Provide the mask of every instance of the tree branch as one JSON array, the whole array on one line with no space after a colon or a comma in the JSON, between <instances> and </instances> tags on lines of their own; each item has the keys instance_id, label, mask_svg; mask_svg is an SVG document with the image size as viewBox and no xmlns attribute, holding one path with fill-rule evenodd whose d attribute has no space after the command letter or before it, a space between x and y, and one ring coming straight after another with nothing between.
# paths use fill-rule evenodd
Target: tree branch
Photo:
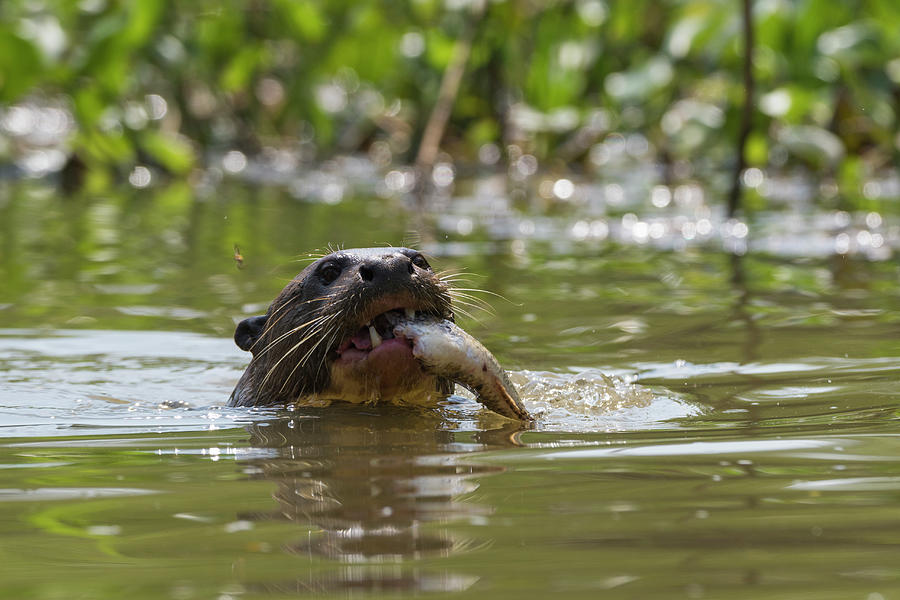
<instances>
[{"instance_id":1,"label":"tree branch","mask_svg":"<svg viewBox=\"0 0 900 600\"><path fill-rule=\"evenodd\" d=\"M752 0L742 0L743 10L744 57L743 66L744 102L742 109L740 128L737 140L737 158L733 174L732 185L728 199L728 217L734 217L740 207L742 192L741 177L746 165L746 144L752 129L752 124L755 81L752 64L754 49L754 36L752 16Z\"/></svg>"}]
</instances>

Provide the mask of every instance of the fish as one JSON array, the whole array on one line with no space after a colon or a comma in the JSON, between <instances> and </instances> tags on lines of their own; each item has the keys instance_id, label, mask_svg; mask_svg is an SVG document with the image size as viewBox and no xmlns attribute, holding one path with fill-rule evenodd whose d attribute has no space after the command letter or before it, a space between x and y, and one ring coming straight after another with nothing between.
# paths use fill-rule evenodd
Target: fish
<instances>
[{"instance_id":1,"label":"fish","mask_svg":"<svg viewBox=\"0 0 900 600\"><path fill-rule=\"evenodd\" d=\"M517 391L505 371L490 351L476 339L453 322L426 315L408 315L394 323L393 335L411 340L413 355L425 371L435 374L460 384L475 394L478 401L492 411L511 419L529 422L534 419L522 403Z\"/></svg>"}]
</instances>

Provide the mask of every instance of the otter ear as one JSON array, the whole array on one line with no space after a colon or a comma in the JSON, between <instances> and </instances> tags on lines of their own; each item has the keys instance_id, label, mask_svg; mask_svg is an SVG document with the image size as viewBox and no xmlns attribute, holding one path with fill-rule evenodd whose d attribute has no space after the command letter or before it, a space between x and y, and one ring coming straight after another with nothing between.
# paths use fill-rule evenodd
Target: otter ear
<instances>
[{"instance_id":1,"label":"otter ear","mask_svg":"<svg viewBox=\"0 0 900 600\"><path fill-rule=\"evenodd\" d=\"M266 321L266 315L261 315L248 318L243 320L238 324L234 335L234 339L238 347L245 351L250 351L265 329Z\"/></svg>"}]
</instances>

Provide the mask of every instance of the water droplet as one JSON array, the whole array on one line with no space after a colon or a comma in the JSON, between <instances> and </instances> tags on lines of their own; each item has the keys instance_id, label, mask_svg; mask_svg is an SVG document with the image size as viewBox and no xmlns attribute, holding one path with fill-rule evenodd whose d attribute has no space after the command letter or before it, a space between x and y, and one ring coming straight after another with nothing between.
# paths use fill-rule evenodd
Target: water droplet
<instances>
[{"instance_id":1,"label":"water droplet","mask_svg":"<svg viewBox=\"0 0 900 600\"><path fill-rule=\"evenodd\" d=\"M883 220L880 214L876 212L869 212L865 218L866 225L870 228L874 229L880 227L882 224Z\"/></svg>"},{"instance_id":2,"label":"water droplet","mask_svg":"<svg viewBox=\"0 0 900 600\"><path fill-rule=\"evenodd\" d=\"M241 152L237 150L232 150L225 154L222 161L223 168L230 173L240 173L247 167L247 157Z\"/></svg>"},{"instance_id":3,"label":"water droplet","mask_svg":"<svg viewBox=\"0 0 900 600\"><path fill-rule=\"evenodd\" d=\"M400 50L403 55L408 58L415 58L421 55L425 50L425 39L419 32L407 32L402 37L400 43Z\"/></svg>"},{"instance_id":4,"label":"water droplet","mask_svg":"<svg viewBox=\"0 0 900 600\"><path fill-rule=\"evenodd\" d=\"M596 27L600 25L605 21L607 14L607 8L605 3L600 0L581 0L576 5L576 9L581 20L587 25L592 27Z\"/></svg>"},{"instance_id":5,"label":"water droplet","mask_svg":"<svg viewBox=\"0 0 900 600\"><path fill-rule=\"evenodd\" d=\"M836 236L835 241L835 252L839 254L848 254L850 247L850 236L846 233L841 233Z\"/></svg>"},{"instance_id":6,"label":"water droplet","mask_svg":"<svg viewBox=\"0 0 900 600\"><path fill-rule=\"evenodd\" d=\"M144 97L147 105L148 116L152 120L158 120L163 118L167 114L168 108L167 101L162 96L155 94L150 94Z\"/></svg>"},{"instance_id":7,"label":"water droplet","mask_svg":"<svg viewBox=\"0 0 900 600\"><path fill-rule=\"evenodd\" d=\"M573 196L575 189L573 182L568 179L562 178L553 183L553 194L558 198L562 200L568 200Z\"/></svg>"},{"instance_id":8,"label":"water droplet","mask_svg":"<svg viewBox=\"0 0 900 600\"><path fill-rule=\"evenodd\" d=\"M457 233L461 235L467 235L471 234L474 228L473 220L467 217L463 217L458 220L456 226Z\"/></svg>"},{"instance_id":9,"label":"water droplet","mask_svg":"<svg viewBox=\"0 0 900 600\"><path fill-rule=\"evenodd\" d=\"M571 231L573 237L577 240L583 240L589 235L590 231L590 224L586 221L577 221L573 226Z\"/></svg>"},{"instance_id":10,"label":"water droplet","mask_svg":"<svg viewBox=\"0 0 900 600\"><path fill-rule=\"evenodd\" d=\"M455 178L455 173L452 165L448 163L438 163L434 168L432 172L432 181L439 187L447 187L452 184Z\"/></svg>"},{"instance_id":11,"label":"water droplet","mask_svg":"<svg viewBox=\"0 0 900 600\"><path fill-rule=\"evenodd\" d=\"M659 185L658 186L654 186L651 192L651 201L652 205L658 208L663 208L669 205L672 199L672 192L667 186Z\"/></svg>"},{"instance_id":12,"label":"water droplet","mask_svg":"<svg viewBox=\"0 0 900 600\"><path fill-rule=\"evenodd\" d=\"M500 159L501 155L499 147L496 144L488 143L481 146L478 151L478 158L481 163L487 165L495 165Z\"/></svg>"},{"instance_id":13,"label":"water droplet","mask_svg":"<svg viewBox=\"0 0 900 600\"><path fill-rule=\"evenodd\" d=\"M515 170L523 177L529 177L535 174L538 168L538 161L533 155L527 154L520 157L515 163Z\"/></svg>"},{"instance_id":14,"label":"water droplet","mask_svg":"<svg viewBox=\"0 0 900 600\"><path fill-rule=\"evenodd\" d=\"M756 189L765 181L765 176L762 170L754 167L746 169L743 174L742 177L743 182L746 187Z\"/></svg>"},{"instance_id":15,"label":"water droplet","mask_svg":"<svg viewBox=\"0 0 900 600\"><path fill-rule=\"evenodd\" d=\"M134 167L128 179L130 184L137 188L144 188L151 184L152 178L150 170L144 166L139 165Z\"/></svg>"}]
</instances>

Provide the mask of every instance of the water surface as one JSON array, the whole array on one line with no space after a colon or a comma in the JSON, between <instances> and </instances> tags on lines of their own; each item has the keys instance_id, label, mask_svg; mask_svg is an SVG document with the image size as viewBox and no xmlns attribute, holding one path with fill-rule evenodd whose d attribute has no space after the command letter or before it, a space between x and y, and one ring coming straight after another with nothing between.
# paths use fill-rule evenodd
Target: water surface
<instances>
[{"instance_id":1,"label":"water surface","mask_svg":"<svg viewBox=\"0 0 900 600\"><path fill-rule=\"evenodd\" d=\"M335 241L350 246L404 243L416 223L389 200L350 199L333 206L301 203L276 190L232 190L200 201L176 186L151 197L139 195L63 199L34 186L6 191L0 207L0 531L4 573L0 596L14 598L259 598L313 596L411 597L439 593L456 597L765 598L900 598L900 434L900 314L897 263L865 254L775 252L754 248L754 223L744 252L724 252L720 245L692 245L676 251L632 240L553 238L526 235L459 229L460 214L421 242L439 269L465 270L493 308L459 320L510 368L541 417L531 429L499 418L460 394L433 410L335 405L326 409L229 410L224 403L248 359L229 339L237 319L261 312L289 277L302 268L305 253ZM239 269L232 256L237 243L245 260ZM889 240L890 216L877 223ZM494 222L518 213L507 205Z\"/></svg>"}]
</instances>

